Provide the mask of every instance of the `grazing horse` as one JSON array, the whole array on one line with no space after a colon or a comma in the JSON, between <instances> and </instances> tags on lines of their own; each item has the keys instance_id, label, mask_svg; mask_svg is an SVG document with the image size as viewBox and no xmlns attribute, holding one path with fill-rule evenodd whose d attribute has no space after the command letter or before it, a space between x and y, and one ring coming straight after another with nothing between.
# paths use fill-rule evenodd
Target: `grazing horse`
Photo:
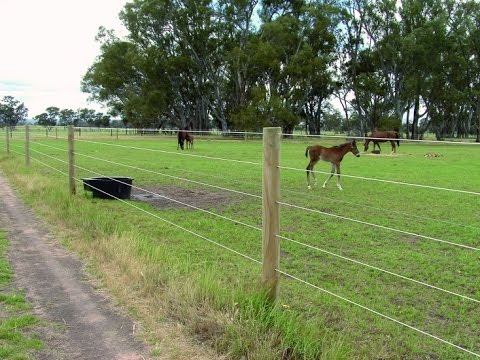
<instances>
[{"instance_id":1,"label":"grazing horse","mask_svg":"<svg viewBox=\"0 0 480 360\"><path fill-rule=\"evenodd\" d=\"M184 143L187 138L189 135L188 131L185 129L181 130L179 130L177 134L177 149L178 151L179 147L183 150L184 150Z\"/></svg>"},{"instance_id":2,"label":"grazing horse","mask_svg":"<svg viewBox=\"0 0 480 360\"><path fill-rule=\"evenodd\" d=\"M322 188L325 188L327 183L333 176L336 171L337 177L337 186L339 190L343 190L340 183L340 163L347 152L352 152L357 157L361 156L357 148L355 140L349 142L328 148L320 145L308 146L305 152L305 156L310 157L310 161L306 169L307 177L307 185L308 189L311 189L309 176L311 172L314 179L314 185L317 186L317 179L313 168L318 161L321 160L326 161L331 163L331 173L324 183Z\"/></svg>"},{"instance_id":3,"label":"grazing horse","mask_svg":"<svg viewBox=\"0 0 480 360\"><path fill-rule=\"evenodd\" d=\"M381 149L379 143L381 142L385 142L390 141L392 148L392 153L396 153L396 146L395 141L399 147L400 145L400 141L398 140L400 137L398 132L396 131L373 131L370 136L371 137L366 139L364 146L365 153L368 149L370 141L372 141L374 145L373 146L373 150L375 150L375 146L378 146L379 151L381 151ZM385 140L381 140L378 138L385 138ZM389 140L391 139L398 139L396 140ZM369 139L371 138L375 138L373 139Z\"/></svg>"},{"instance_id":4,"label":"grazing horse","mask_svg":"<svg viewBox=\"0 0 480 360\"><path fill-rule=\"evenodd\" d=\"M194 136L187 132L186 135L185 139L187 143L187 149L193 149L193 146Z\"/></svg>"}]
</instances>

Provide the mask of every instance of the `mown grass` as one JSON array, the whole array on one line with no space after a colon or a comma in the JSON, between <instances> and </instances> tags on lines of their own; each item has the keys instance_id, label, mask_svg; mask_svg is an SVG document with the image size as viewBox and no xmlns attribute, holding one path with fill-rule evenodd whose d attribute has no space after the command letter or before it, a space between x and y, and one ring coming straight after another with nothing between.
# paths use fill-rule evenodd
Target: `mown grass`
<instances>
[{"instance_id":1,"label":"mown grass","mask_svg":"<svg viewBox=\"0 0 480 360\"><path fill-rule=\"evenodd\" d=\"M59 139L47 138L39 134L32 136L32 166L26 169L19 154L3 155L0 166L31 205L66 239L69 246L82 254L122 302L131 308L153 332L151 341L155 342L155 324L173 319L181 323L201 341L234 359L245 357L255 359L335 359L472 358L467 353L328 294L323 289L474 352L480 353L480 315L478 303L333 256L326 251L476 299L480 299L479 271L480 261L479 251L457 247L439 240L480 248L480 198L476 195L343 177L343 192L337 190L333 178L325 190L320 187L306 191L305 171L281 170L282 202L323 212L309 212L285 206L281 207L281 235L294 241L282 240L281 270L309 283L313 286L282 276L279 300L272 306L263 298L259 284L261 265L171 225L159 218L169 221L256 260L261 261L261 232L196 210L181 208L157 208L134 200L127 203L146 211L139 211L123 202L92 199L78 183L78 196L69 197L67 178L35 160L37 159L66 173L66 165L47 156L66 160L66 143L62 134ZM261 164L262 146L260 140L243 141L197 138L192 152L177 152L174 137L111 137L83 132L76 145L78 166L95 172L77 169L77 178L102 175L133 176L135 185L149 189L172 188L215 193L222 187L256 195L261 193L261 166L211 158L235 159ZM342 163L342 174L477 192L480 187L480 147L466 145L402 144L396 156L346 156ZM211 207L209 211L261 228L261 199L232 193L230 202ZM302 169L306 168L305 148L316 140L284 140L281 152L281 166ZM398 232L325 215L336 215L404 231ZM12 150L23 153L22 135L13 137ZM315 170L328 171L330 165L319 163ZM337 144L341 141L321 139L322 144ZM320 186L327 175L318 173ZM438 153L438 158L424 157L428 153ZM159 150L154 152L129 147ZM110 161L95 160L84 155ZM381 147L387 152L388 144ZM202 186L198 182L215 186Z\"/></svg>"},{"instance_id":2,"label":"mown grass","mask_svg":"<svg viewBox=\"0 0 480 360\"><path fill-rule=\"evenodd\" d=\"M39 320L28 311L32 308L26 302L25 297L17 290L12 288L11 283L12 271L6 259L6 252L8 244L5 233L0 230L0 359L7 359L17 360L26 359L30 359L30 352L42 348L42 341L32 332L32 328L38 324Z\"/></svg>"}]
</instances>

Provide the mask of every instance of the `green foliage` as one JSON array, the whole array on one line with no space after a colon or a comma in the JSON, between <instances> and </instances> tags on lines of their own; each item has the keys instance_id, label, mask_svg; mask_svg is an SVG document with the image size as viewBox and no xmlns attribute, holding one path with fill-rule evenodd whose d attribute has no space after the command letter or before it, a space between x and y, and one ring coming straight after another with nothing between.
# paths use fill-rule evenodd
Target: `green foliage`
<instances>
[{"instance_id":1,"label":"green foliage","mask_svg":"<svg viewBox=\"0 0 480 360\"><path fill-rule=\"evenodd\" d=\"M0 127L9 126L15 126L21 124L25 121L28 114L28 110L23 103L11 96L4 96L0 103Z\"/></svg>"}]
</instances>

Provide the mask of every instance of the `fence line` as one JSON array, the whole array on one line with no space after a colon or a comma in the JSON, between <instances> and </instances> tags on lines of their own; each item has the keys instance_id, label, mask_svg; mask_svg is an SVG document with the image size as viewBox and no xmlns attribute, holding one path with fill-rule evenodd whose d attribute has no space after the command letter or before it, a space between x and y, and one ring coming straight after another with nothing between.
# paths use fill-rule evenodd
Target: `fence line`
<instances>
[{"instance_id":1,"label":"fence line","mask_svg":"<svg viewBox=\"0 0 480 360\"><path fill-rule=\"evenodd\" d=\"M480 354L479 354L436 336L401 321L372 309L327 290L306 281L279 269L277 265L275 272L314 288L335 297L348 303L354 305L374 314L401 325L455 348L475 356L480 357ZM141 208L131 203L113 196L115 198L120 201L169 224L173 226L200 238L245 258L259 264L263 263L254 258L246 255L192 231ZM278 201L275 201L276 204L319 213L335 217L381 228L399 232L414 236L425 238L473 250L480 250L476 248L465 245L458 244L447 241L416 234L403 231L379 225L369 223L323 212L294 205ZM465 298L464 296L431 285L430 287L440 290ZM61 173L66 174L59 170L46 164L45 165ZM95 189L106 194L106 192L93 186L89 186ZM282 238L278 233L274 235L277 238ZM79 182L82 180L75 178L75 181ZM226 160L228 159L213 158L219 160ZM275 166L278 170L282 167L279 166ZM474 301L479 302L478 300L468 298ZM352 262L358 262L355 260L350 259ZM160 151L166 153L172 153L165 151ZM55 157L48 155L46 155L55 159ZM36 159L34 160L42 163L44 163ZM457 192L466 192L464 191L458 190ZM340 257L347 259L348 258L337 255ZM289 239L288 240L295 242L295 240ZM480 193L474 193L475 195L479 195ZM92 142L96 144L100 142ZM113 144L105 144L109 146ZM413 281L415 282L422 283L423 282ZM144 150L151 150L149 149L141 149ZM145 171L149 170L143 169ZM365 265L371 267L373 266Z\"/></svg>"},{"instance_id":2,"label":"fence line","mask_svg":"<svg viewBox=\"0 0 480 360\"><path fill-rule=\"evenodd\" d=\"M478 230L480 227L475 226L471 225L459 224L454 222L422 216L414 215L395 210L390 209L389 212L397 213L405 216L415 218L436 222L442 223L454 226L469 228ZM385 209L376 207L369 205L360 204L339 199L332 198L327 196L322 196L323 199L327 199L334 202L344 203L354 205L360 205L367 208L383 211ZM224 179L224 177L220 177L214 175L196 172L186 169L182 169L182 172L186 172L190 173L214 178L219 179ZM43 146L61 151L66 151L68 150L37 142L34 144ZM287 189L281 189L283 191L295 194L304 195L310 192L303 192ZM94 157L90 157L92 159L110 162L116 165L126 166L129 167L129 165L127 165L107 160ZM258 185L248 181L242 180L242 183L247 183L251 185ZM144 170L142 171L152 172L147 169L143 169L136 167L132 167L138 170ZM77 152L77 155L88 157L89 155L82 154ZM189 179L181 178L177 178L185 181L189 181ZM222 188L222 190L231 191L235 191L228 189ZM161 173L157 173L160 175L168 175ZM259 194L255 196L260 198ZM251 196L254 194L249 194L247 195ZM204 185L209 186L208 183Z\"/></svg>"},{"instance_id":3,"label":"fence line","mask_svg":"<svg viewBox=\"0 0 480 360\"><path fill-rule=\"evenodd\" d=\"M60 173L66 176L68 176L68 173L66 172L64 172L44 162L33 157L31 157L31 159L42 164L47 167ZM26 155L23 153L21 153L17 151L12 150L12 152L16 152L14 153L21 155Z\"/></svg>"},{"instance_id":4,"label":"fence line","mask_svg":"<svg viewBox=\"0 0 480 360\"><path fill-rule=\"evenodd\" d=\"M99 158L84 154L78 153L75 154L89 158L106 162L134 169L159 175L166 177L193 183L226 191L235 193L252 197L257 198L261 198L261 196L240 191L209 184L196 181L163 173L156 171L151 170L124 164L109 160Z\"/></svg>"},{"instance_id":5,"label":"fence line","mask_svg":"<svg viewBox=\"0 0 480 360\"><path fill-rule=\"evenodd\" d=\"M443 339L439 337L422 330L384 314L360 304L320 287L281 270L277 270L279 273L292 279L298 281L316 289L326 293L332 296L342 300L350 304L354 305L372 313L406 327L410 329L432 338L443 343L453 347L457 349L468 353L477 357L480 357L480 355L474 352Z\"/></svg>"},{"instance_id":6,"label":"fence line","mask_svg":"<svg viewBox=\"0 0 480 360\"><path fill-rule=\"evenodd\" d=\"M385 226L367 222L338 215L329 213L314 209L310 209L305 207L295 205L283 202L279 202L280 205L282 205L301 210L317 213L328 216L361 224L379 228L408 235L439 242L464 248L471 250L480 251L480 249L472 246L460 244L428 236L418 234L393 228Z\"/></svg>"},{"instance_id":7,"label":"fence line","mask_svg":"<svg viewBox=\"0 0 480 360\"><path fill-rule=\"evenodd\" d=\"M479 300L444 289L409 277L359 261L330 251L283 236L277 235L281 239L289 241L333 256L370 268L409 281L447 293L475 302L480 303L480 300ZM234 223L239 224L259 231L263 231L258 227L244 223L240 221L223 216L201 208L171 198L148 190L134 185L128 184L120 180L107 176L96 171L75 165L76 168L110 179L121 184L129 186L166 199L173 202L198 210ZM68 163L68 162L35 150L37 153L64 163ZM63 173L63 174L67 175L69 174Z\"/></svg>"},{"instance_id":8,"label":"fence line","mask_svg":"<svg viewBox=\"0 0 480 360\"><path fill-rule=\"evenodd\" d=\"M387 183L400 185L418 187L437 190L469 194L474 195L480 195L480 192L469 191L467 190L453 189L426 185L411 183L389 180L372 178L360 176L349 175L341 174L342 177L352 178L357 179ZM306 169L292 168L294 167L279 166L280 169L296 171L306 172ZM320 171L314 170L309 170L307 171L312 172L331 175L331 172Z\"/></svg>"},{"instance_id":9,"label":"fence line","mask_svg":"<svg viewBox=\"0 0 480 360\"><path fill-rule=\"evenodd\" d=\"M89 187L101 192L118 200L125 204L126 204L137 209L166 223L182 230L193 235L209 242L227 250L259 264L261 264L261 261L247 255L241 253L224 245L192 231L173 222L163 218L158 215L153 213L138 206L132 203L119 198L100 189L90 184L89 183ZM82 180L76 178L75 180L78 182L82 182Z\"/></svg>"},{"instance_id":10,"label":"fence line","mask_svg":"<svg viewBox=\"0 0 480 360\"><path fill-rule=\"evenodd\" d=\"M469 228L477 230L480 230L480 227L477 226L461 224L444 220L428 217L411 214L406 213L396 210L392 209L388 209L388 213L395 213L407 217L416 218L422 220L426 220L428 221L441 223L453 226ZM342 203L348 204L381 211L385 211L385 208L381 208L372 206L371 205L361 204L353 202L340 199L333 198L322 194L322 199L326 199L333 202ZM288 189L282 189L282 191L300 195L311 194L312 197L314 193L307 191L302 192ZM203 175L208 176L208 173Z\"/></svg>"},{"instance_id":11,"label":"fence line","mask_svg":"<svg viewBox=\"0 0 480 360\"><path fill-rule=\"evenodd\" d=\"M76 139L76 141L98 144L109 146L113 146L137 150L141 150L186 156L216 160L234 162L260 166L262 163L241 160L220 158L200 155L180 153L157 149L153 149L136 147L114 144L93 141ZM472 191L433 186L420 184L410 183L398 181L382 179L373 178L361 176L342 174L343 177L372 181L380 182L399 185L417 187L451 192L455 192L473 195L480 195L480 192L476 192ZM291 167L283 166L279 166L280 169L305 172L307 170ZM330 175L330 172L316 170L313 172Z\"/></svg>"},{"instance_id":12,"label":"fence line","mask_svg":"<svg viewBox=\"0 0 480 360\"><path fill-rule=\"evenodd\" d=\"M421 281L387 270L366 263L341 255L332 252L309 244L303 243L285 236L278 235L278 238L295 243L299 245L304 246L311 249L325 253L338 258L352 262L356 264L376 270L399 278L443 292L468 300L473 302L480 303L480 300L464 295Z\"/></svg>"},{"instance_id":13,"label":"fence line","mask_svg":"<svg viewBox=\"0 0 480 360\"><path fill-rule=\"evenodd\" d=\"M427 336L457 349L480 358L480 355L472 351L432 334L389 316L372 309L333 292L320 287L279 269L275 269L278 273L297 281L323 292L352 305L356 306L383 318L408 328L421 334ZM244 254L208 238L183 227L135 205L117 197L112 196L123 203L133 207L168 224L180 229L202 239L244 258L252 261L258 264L262 264L262 262L254 258ZM88 185L100 192L107 194L106 192L91 185ZM81 182L78 178L74 180ZM438 290L439 288L433 287ZM452 293L446 290L444 290L447 292ZM35 161L39 161L36 158ZM67 175L69 174L65 173L63 174ZM107 195L111 196L113 195L109 194ZM473 300L479 302L477 300L471 299ZM459 294L451 293L457 295Z\"/></svg>"},{"instance_id":14,"label":"fence line","mask_svg":"<svg viewBox=\"0 0 480 360\"><path fill-rule=\"evenodd\" d=\"M253 194L232 189L222 187L215 185L204 183L197 181L167 174L156 171L138 167L125 164L84 154L83 153L75 152L75 154L81 156L100 161L107 162L112 164L121 166L154 174L175 179L193 183L204 186L211 187L221 190L235 193L256 198L261 198L260 195ZM65 152L69 150L56 147L49 145L38 143L35 144L58 150Z\"/></svg>"},{"instance_id":15,"label":"fence line","mask_svg":"<svg viewBox=\"0 0 480 360\"><path fill-rule=\"evenodd\" d=\"M451 141L429 140L422 140L403 138L380 138L365 136L333 135L321 135L323 134L318 135L298 134L281 134L284 136L291 136L311 138L331 138L363 140L369 139L371 140L394 141L406 142L421 143L426 143L435 144L442 145L440 144L465 145L480 145L479 143L473 141L469 142L465 141Z\"/></svg>"},{"instance_id":16,"label":"fence line","mask_svg":"<svg viewBox=\"0 0 480 360\"><path fill-rule=\"evenodd\" d=\"M222 219L227 220L236 224L239 224L262 232L262 229L258 227L235 220L199 207L189 204L183 202L148 190L122 181L105 175L96 171L82 167L76 164L75 167L82 170L87 171L122 184L145 192L165 199L172 202L206 213Z\"/></svg>"},{"instance_id":17,"label":"fence line","mask_svg":"<svg viewBox=\"0 0 480 360\"><path fill-rule=\"evenodd\" d=\"M76 126L75 130L91 132L99 132L110 131L113 137L113 131L121 133L126 132L135 132L135 135L144 133L145 132L151 133L151 135L165 135L164 132L171 133L170 137L177 133L179 129L135 128L115 128L109 127L105 128L87 127L80 127ZM345 134L341 135L319 134L289 133L282 133L281 136L288 139L289 138L298 137L318 139L322 138L343 139L348 139L363 140L367 139L374 140L385 140L385 138L380 138L365 136L357 136ZM237 135L242 136L249 135L262 136L263 132L237 131L225 131L218 129L214 129L210 130L187 130L194 134L202 134L216 136L220 136ZM418 143L459 145L480 145L480 143L475 142L473 137L471 141L459 141L414 139L402 138L395 138L394 141ZM66 130L66 126L59 126L52 126L51 129L59 129Z\"/></svg>"},{"instance_id":18,"label":"fence line","mask_svg":"<svg viewBox=\"0 0 480 360\"><path fill-rule=\"evenodd\" d=\"M445 240L429 236L406 231L382 225L376 224L342 216L304 207L283 202L279 202L280 205L286 206L333 217L349 221L383 229L404 234L435 241L473 250L480 250L480 249L472 246L460 244ZM220 189L227 191L239 193L250 196L260 198L260 196L242 192L217 186L199 182L154 171L138 167L136 167L108 160L80 153L75 153L77 155L122 166L160 175L172 178L191 182ZM47 156L49 155L45 154L43 155Z\"/></svg>"},{"instance_id":19,"label":"fence line","mask_svg":"<svg viewBox=\"0 0 480 360\"><path fill-rule=\"evenodd\" d=\"M77 139L74 141L105 145L108 146L112 146L125 148L135 150L144 150L153 152L157 152L176 155L193 157L197 158L201 158L213 160L217 160L231 162L260 166L263 164L255 162L241 160L231 159L227 159L223 158L192 154L162 150L158 149L153 149L137 147L122 145L116 144L106 143L95 141L83 140Z\"/></svg>"}]
</instances>

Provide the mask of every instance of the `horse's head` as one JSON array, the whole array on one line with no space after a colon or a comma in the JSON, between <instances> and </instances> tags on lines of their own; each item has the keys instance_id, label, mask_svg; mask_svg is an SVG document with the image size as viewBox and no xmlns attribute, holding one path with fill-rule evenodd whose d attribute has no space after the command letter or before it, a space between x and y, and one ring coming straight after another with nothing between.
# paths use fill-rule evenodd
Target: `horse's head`
<instances>
[{"instance_id":1,"label":"horse's head","mask_svg":"<svg viewBox=\"0 0 480 360\"><path fill-rule=\"evenodd\" d=\"M360 157L360 153L357 147L355 139L349 144L351 144L351 148L350 150L356 157Z\"/></svg>"}]
</instances>

